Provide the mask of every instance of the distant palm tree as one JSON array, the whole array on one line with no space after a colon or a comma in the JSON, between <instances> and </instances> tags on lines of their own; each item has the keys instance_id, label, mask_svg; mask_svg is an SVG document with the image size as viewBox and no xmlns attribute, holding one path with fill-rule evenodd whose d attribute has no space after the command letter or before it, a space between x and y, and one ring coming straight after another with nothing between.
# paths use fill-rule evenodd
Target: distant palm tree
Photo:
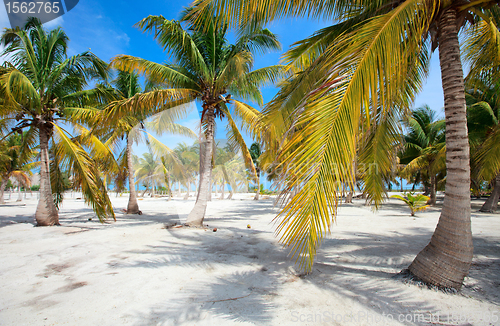
<instances>
[{"instance_id":1,"label":"distant palm tree","mask_svg":"<svg viewBox=\"0 0 500 326\"><path fill-rule=\"evenodd\" d=\"M113 66L123 70L137 70L156 82L171 88L172 95L179 93L185 95L177 102L200 101L202 106L201 120L204 130L204 150L201 156L200 173L200 183L197 202L187 219L187 225L202 227L210 191L212 167L215 119L225 117L228 122L228 139L235 148L241 148L245 161L255 176L256 173L250 155L233 115L242 121L246 129L250 129L259 115L259 111L233 97L254 101L259 104L263 103L259 87L269 81L274 82L282 75L282 66L272 66L251 71L253 63L253 52L280 49L280 45L275 35L265 29L254 30L241 33L233 46L227 42L227 28L216 28L213 16L208 14L202 25L188 25L186 30L179 21L168 20L161 16L149 16L137 24L143 31L152 32L159 43L175 60L174 64L159 64L131 56L119 56L113 60ZM231 111L229 104L233 104Z\"/></svg>"},{"instance_id":2,"label":"distant palm tree","mask_svg":"<svg viewBox=\"0 0 500 326\"><path fill-rule=\"evenodd\" d=\"M260 173L261 171L259 159L262 154L260 144L258 143L253 143L250 148L250 153L251 157L257 172L257 191L254 200L259 200L260 190Z\"/></svg>"},{"instance_id":3,"label":"distant palm tree","mask_svg":"<svg viewBox=\"0 0 500 326\"><path fill-rule=\"evenodd\" d=\"M5 120L4 125L12 128L12 132L25 131L25 141L31 149L39 143L40 159L40 198L35 215L38 226L59 225L58 213L53 197L51 185L51 173L60 173L62 164L69 169L80 184L86 202L90 203L100 220L110 216L114 218L114 213L96 163L97 158L111 155L108 149L80 123L83 115L92 110L88 108L82 109L85 105L97 103L107 95L100 87L85 91L90 79L98 76L105 79L107 75L107 64L88 51L67 58L68 38L60 27L47 32L37 18L30 18L22 29L5 29L0 42L6 47L4 54L12 55L10 61L0 76L0 89L2 100L0 107L0 116ZM65 130L61 123L69 124L79 135L75 137ZM50 159L49 145L53 147L54 159Z\"/></svg>"},{"instance_id":4,"label":"distant palm tree","mask_svg":"<svg viewBox=\"0 0 500 326\"><path fill-rule=\"evenodd\" d=\"M147 186L144 192L147 192L148 189L151 188L151 197L154 197L157 181L162 181L163 174L161 164L153 154L149 153L144 153L142 157L138 158L138 161L134 168L135 168L135 174L138 182L144 181Z\"/></svg>"},{"instance_id":5,"label":"distant palm tree","mask_svg":"<svg viewBox=\"0 0 500 326\"><path fill-rule=\"evenodd\" d=\"M500 195L500 117L500 81L489 78L484 75L480 76L469 76L466 83L474 87L467 91L466 96L468 107L468 119L469 137L471 145L471 156L473 180L477 179L490 181L493 186L491 194L479 211L488 212L495 212L497 208Z\"/></svg>"},{"instance_id":6,"label":"distant palm tree","mask_svg":"<svg viewBox=\"0 0 500 326\"><path fill-rule=\"evenodd\" d=\"M441 170L445 170L445 120L435 120L435 113L429 106L423 106L412 111L412 115L406 121L408 131L404 138L405 138L404 150L401 156L400 164L406 164L406 166L401 172L402 175L410 176L419 173L426 176L429 187L430 198L428 204L433 206L436 202L436 195L437 185L436 176Z\"/></svg>"},{"instance_id":7,"label":"distant palm tree","mask_svg":"<svg viewBox=\"0 0 500 326\"><path fill-rule=\"evenodd\" d=\"M10 178L13 177L17 180L20 186L30 187L30 177L32 169L40 165L35 161L37 153L36 150L30 148L23 140L23 136L19 134L12 134L0 142L0 204L4 204L4 192Z\"/></svg>"},{"instance_id":8,"label":"distant palm tree","mask_svg":"<svg viewBox=\"0 0 500 326\"><path fill-rule=\"evenodd\" d=\"M142 89L137 74L123 71L119 71L117 76L112 83L117 94L117 99L107 104L105 108L100 112L101 117L97 117L98 133L102 134L107 140L106 145L113 146L125 136L126 140L126 146L124 150L120 155L120 166L116 174L118 178L122 178L123 171L128 171L127 175L129 187L129 199L127 207L127 214L140 214L135 187L134 174L132 155L132 144L142 142L146 136L146 141L153 144L154 150L170 152L172 151L159 142L149 133L146 130L152 131L158 135L166 133L173 134L178 134L194 138L197 136L188 128L176 123L175 120L186 116L189 108L185 106L177 106L175 109L162 111L153 115L153 112L141 111L134 112L134 114L127 115L116 121L106 119L108 112L108 108L112 108L120 105L125 105L130 100L142 95ZM152 83L148 83L147 92L156 87ZM140 108L143 104L139 101L136 105ZM147 101L143 105L150 105ZM105 120L108 123L100 123Z\"/></svg>"}]
</instances>

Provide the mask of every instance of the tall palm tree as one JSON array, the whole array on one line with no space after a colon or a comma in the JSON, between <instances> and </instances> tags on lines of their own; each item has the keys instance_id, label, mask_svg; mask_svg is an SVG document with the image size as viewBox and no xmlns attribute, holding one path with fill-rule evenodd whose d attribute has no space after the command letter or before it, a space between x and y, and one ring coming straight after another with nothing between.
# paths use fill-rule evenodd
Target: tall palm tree
<instances>
[{"instance_id":1,"label":"tall palm tree","mask_svg":"<svg viewBox=\"0 0 500 326\"><path fill-rule=\"evenodd\" d=\"M336 194L341 192L341 184L352 183L353 175L349 167L355 159L359 123L364 125L363 131L373 140L366 153L367 163L378 164L379 175L383 175L389 167L389 160L384 157L389 149L388 133L379 130L396 130L395 109L409 107L426 74L431 50L438 48L445 102L447 167L446 193L439 222L428 246L418 254L409 268L410 273L425 282L439 286L460 289L471 265L473 250L470 222L470 173L463 74L458 34L460 28L483 20L487 26L484 31L498 34L498 28L489 17L490 11L498 9L497 1L409 0L388 1L384 0L296 1L230 0L197 0L189 19L202 22L207 12L215 12L223 17L221 23L252 25L287 16L304 16L329 18L338 22L317 32L311 37L298 43L285 57L291 68L300 73L284 86L271 106L278 107L270 112L284 112L276 119L285 121L283 128L287 128L286 139L279 139L283 145L280 149L282 164L285 168L287 191L300 190L280 214L281 223L278 229L284 242L307 269L311 269L317 245L330 227L337 203ZM379 176L371 174L370 178L378 182L367 182L370 197L377 203L383 190ZM486 55L498 56L498 42L482 38L480 43L489 42L496 51L477 51L473 60L478 63ZM473 34L467 28L465 40Z\"/></svg>"},{"instance_id":2,"label":"tall palm tree","mask_svg":"<svg viewBox=\"0 0 500 326\"><path fill-rule=\"evenodd\" d=\"M187 225L201 227L204 218L210 191L215 123L216 118L226 118L228 122L228 138L234 147L241 148L246 162L255 175L255 171L250 155L234 118L239 118L248 129L259 115L259 111L233 97L254 101L261 105L263 101L258 87L269 81L276 81L282 71L282 66L272 66L251 71L253 63L253 52L281 48L275 35L265 29L254 29L242 32L234 45L227 43L227 27L216 28L213 17L208 14L202 24L206 30L189 23L185 29L180 21L168 20L161 16L149 16L137 24L143 31L153 33L159 43L176 61L171 64L159 64L131 56L119 56L113 60L113 65L122 70L136 70L145 74L150 79L169 87L174 91L183 91L186 99L200 101L202 106L201 119L204 130L204 150L201 156L199 193L197 201L187 220Z\"/></svg>"},{"instance_id":3,"label":"tall palm tree","mask_svg":"<svg viewBox=\"0 0 500 326\"><path fill-rule=\"evenodd\" d=\"M435 112L431 110L427 105L412 111L412 114L406 122L408 128L408 132L405 136L405 141L404 150L401 156L400 164L406 164L406 166L401 172L402 175L411 175L419 172L426 175L428 179L430 198L428 204L433 205L436 203L437 175L440 170L444 169L445 161L445 120L435 120Z\"/></svg>"},{"instance_id":4,"label":"tall palm tree","mask_svg":"<svg viewBox=\"0 0 500 326\"><path fill-rule=\"evenodd\" d=\"M38 142L40 153L40 198L35 215L38 226L59 225L58 213L53 199L51 185L51 170L55 172L60 171L59 166L63 165L70 168L80 182L86 202L90 203L100 220L109 216L114 217L113 209L93 157L109 156L109 152L97 138L91 135L80 122L78 116L85 110L80 108L84 105L102 100L105 94L100 88L85 90L91 77L107 78L107 65L89 51L67 58L68 38L60 27L47 32L37 18L30 18L22 29L5 29L1 38L2 45L6 47L4 54L11 55L10 63L0 78L0 90L3 101L0 106L0 116L6 121L5 127L12 128L12 132L26 130L25 136L32 149ZM75 138L59 124L59 122L70 124L78 134ZM49 159L49 147L52 142L54 160ZM90 148L90 154L85 149Z\"/></svg>"}]
</instances>

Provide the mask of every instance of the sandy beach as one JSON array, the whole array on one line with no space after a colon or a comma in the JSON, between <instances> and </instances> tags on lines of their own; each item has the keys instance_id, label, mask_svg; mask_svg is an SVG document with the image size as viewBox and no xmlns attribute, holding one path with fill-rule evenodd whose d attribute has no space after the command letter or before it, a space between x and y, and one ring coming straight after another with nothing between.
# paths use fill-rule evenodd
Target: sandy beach
<instances>
[{"instance_id":1,"label":"sandy beach","mask_svg":"<svg viewBox=\"0 0 500 326\"><path fill-rule=\"evenodd\" d=\"M13 200L0 208L0 325L384 325L500 325L500 219L498 215L477 213L482 201L472 200L472 230L474 238L474 261L461 294L449 294L403 282L394 275L407 267L415 256L428 242L439 218L439 205L411 217L407 208L400 202L392 199L375 212L358 199L342 206L331 234L320 248L312 274L304 276L275 238L272 221L276 214L272 199L253 201L251 194L237 194L234 200L213 200L209 205L205 222L209 229L165 228L166 224L182 223L194 204L194 198L187 201L177 198L169 202L164 198L144 198L138 202L144 215L127 216L119 211L126 206L128 196L112 197L118 221L101 224L81 199L67 198L60 211L61 227L34 228L35 199L25 200L23 205Z\"/></svg>"}]
</instances>

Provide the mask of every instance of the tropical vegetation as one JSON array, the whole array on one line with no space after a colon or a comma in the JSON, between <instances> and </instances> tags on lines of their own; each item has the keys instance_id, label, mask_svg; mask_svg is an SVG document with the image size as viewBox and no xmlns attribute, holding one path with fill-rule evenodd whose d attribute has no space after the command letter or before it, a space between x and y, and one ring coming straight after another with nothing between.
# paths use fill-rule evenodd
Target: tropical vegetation
<instances>
[{"instance_id":1,"label":"tropical vegetation","mask_svg":"<svg viewBox=\"0 0 500 326\"><path fill-rule=\"evenodd\" d=\"M378 175L363 171L365 191L376 206L381 201L384 190L380 178L390 170L394 135L397 131L397 116L410 106L427 73L431 51L439 48L439 54L445 103L447 167L446 192L439 222L428 246L418 254L408 270L418 279L437 286L459 289L470 268L473 252L470 218L470 172L464 82L458 31L464 30L463 39L469 42L464 50L473 71L480 72L485 62L498 62L499 44L492 35L498 35L498 27L490 17L496 14L498 7L496 1L407 0L395 1L302 1L274 2L258 0L198 0L189 18L195 21L202 21L207 12L215 11L222 24L249 26L288 16L324 17L338 22L319 31L309 38L299 42L284 56L290 70L298 72L284 84L278 94L265 111L268 121L272 121L277 130L268 139L284 169L282 178L284 193L297 192L279 214L281 240L292 252L307 270L311 269L317 246L329 230L337 207L337 196L345 185L353 184L355 174L351 166L357 155L363 163L374 163L378 165ZM361 137L367 140L360 155L356 144ZM490 51L477 51L479 46Z\"/></svg>"},{"instance_id":2,"label":"tropical vegetation","mask_svg":"<svg viewBox=\"0 0 500 326\"><path fill-rule=\"evenodd\" d=\"M266 29L251 29L243 32L233 45L227 42L227 27L217 28L213 16L208 13L200 26L188 22L185 28L182 22L166 19L162 16L149 16L136 25L144 31L152 33L160 45L175 60L174 64L159 64L143 59L125 55L116 57L112 64L119 69L127 71L135 71L145 74L149 80L169 88L173 94L179 94L183 98L174 104L180 104L196 100L202 103L201 122L203 130L200 170L199 176L200 180L196 204L189 215L186 223L191 226L202 226L209 197L211 193L215 118L226 118L228 122L228 139L235 149L241 149L245 161L255 176L256 172L248 150L237 124L237 117L245 129L250 130L253 122L257 120L260 111L237 99L250 100L260 105L264 102L258 88L268 82L276 82L281 75L282 66L271 66L251 71L255 52L279 49L280 45L275 35Z\"/></svg>"},{"instance_id":3,"label":"tropical vegetation","mask_svg":"<svg viewBox=\"0 0 500 326\"><path fill-rule=\"evenodd\" d=\"M5 29L1 37L1 42L5 49L3 54L12 56L10 61L1 72L0 81L2 131L6 136L16 133L23 133L26 153L37 148L40 158L40 198L35 215L38 226L59 225L57 205L60 200L62 173L66 169L70 171L75 181L81 188L85 199L93 208L100 220L109 217L114 218L114 213L99 170L98 162L112 157L109 150L98 138L91 134L79 118L83 111L89 110L84 106L97 104L107 97L106 92L99 88L87 89L90 79L97 77L107 79L108 65L89 51L69 57L66 55L68 48L68 38L60 27L47 32L38 19L30 18L22 29ZM65 126L70 126L77 135L73 135Z\"/></svg>"}]
</instances>

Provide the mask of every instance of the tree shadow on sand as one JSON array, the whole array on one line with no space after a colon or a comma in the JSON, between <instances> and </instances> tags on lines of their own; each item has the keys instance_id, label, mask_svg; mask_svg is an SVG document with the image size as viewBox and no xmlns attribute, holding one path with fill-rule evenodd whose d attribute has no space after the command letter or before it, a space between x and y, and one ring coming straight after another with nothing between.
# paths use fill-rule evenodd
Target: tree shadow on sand
<instances>
[{"instance_id":1,"label":"tree shadow on sand","mask_svg":"<svg viewBox=\"0 0 500 326\"><path fill-rule=\"evenodd\" d=\"M372 235L365 233L356 233L355 238L325 240L312 274L302 275L295 271L286 251L281 249L267 232L229 227L215 233L209 231L189 232L185 230L166 230L168 239L159 246L150 246L144 251L134 251L135 256L139 255L145 258L112 266L118 269L139 268L167 268L177 266L192 268L193 275L202 274L207 278L184 287L173 302L168 300L152 305L147 313L142 312L132 313L128 316L140 324L154 323L162 325L185 323L211 324L217 318L232 321L268 324L276 317L286 322L291 321L291 315L276 316L276 311L283 303L283 294L289 282L298 282L304 286L304 291L321 291L322 295L337 296L357 302L372 314L379 315L392 313L401 314L419 313L434 314L440 310L430 301L414 295L413 285L405 285L393 276L409 264L419 248L427 243L430 235L427 229L413 229L411 235L396 233L385 235ZM296 293L300 297L285 299L304 303L297 306L304 311L314 311L317 307L311 306ZM217 227L217 220L206 220L211 224ZM169 291L169 283L157 286L164 286ZM390 251L395 253L392 257L386 253ZM400 250L394 252L396 244Z\"/></svg>"}]
</instances>

